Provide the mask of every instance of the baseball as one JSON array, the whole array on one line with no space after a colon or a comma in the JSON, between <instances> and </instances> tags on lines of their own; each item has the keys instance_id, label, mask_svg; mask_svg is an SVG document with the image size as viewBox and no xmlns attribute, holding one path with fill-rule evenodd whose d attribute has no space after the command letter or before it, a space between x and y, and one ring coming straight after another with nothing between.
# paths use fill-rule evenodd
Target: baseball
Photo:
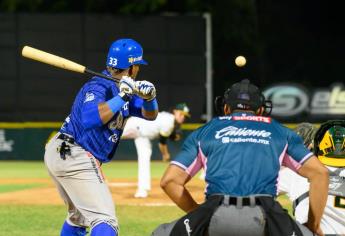
<instances>
[{"instance_id":1,"label":"baseball","mask_svg":"<svg viewBox=\"0 0 345 236\"><path fill-rule=\"evenodd\" d=\"M246 58L243 56L237 56L235 60L235 64L239 67L241 67L245 65L246 63Z\"/></svg>"}]
</instances>

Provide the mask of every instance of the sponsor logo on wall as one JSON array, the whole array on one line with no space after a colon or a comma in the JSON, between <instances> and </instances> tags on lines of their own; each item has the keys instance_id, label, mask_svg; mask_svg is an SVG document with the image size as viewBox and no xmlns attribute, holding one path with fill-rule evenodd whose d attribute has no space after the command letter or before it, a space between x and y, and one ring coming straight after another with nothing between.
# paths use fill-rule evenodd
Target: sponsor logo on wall
<instances>
[{"instance_id":1,"label":"sponsor logo on wall","mask_svg":"<svg viewBox=\"0 0 345 236\"><path fill-rule=\"evenodd\" d=\"M14 143L14 141L12 140L6 140L5 131L5 130L0 129L0 152L11 152L13 151L13 147L12 147Z\"/></svg>"},{"instance_id":2,"label":"sponsor logo on wall","mask_svg":"<svg viewBox=\"0 0 345 236\"><path fill-rule=\"evenodd\" d=\"M283 118L295 117L305 113L314 117L317 116L322 116L337 117L345 115L345 91L344 84L340 83L333 84L328 87L314 89L306 88L304 86L296 84L289 84L276 84L266 88L263 92L266 98L267 99L272 101L273 107L272 115Z\"/></svg>"}]
</instances>

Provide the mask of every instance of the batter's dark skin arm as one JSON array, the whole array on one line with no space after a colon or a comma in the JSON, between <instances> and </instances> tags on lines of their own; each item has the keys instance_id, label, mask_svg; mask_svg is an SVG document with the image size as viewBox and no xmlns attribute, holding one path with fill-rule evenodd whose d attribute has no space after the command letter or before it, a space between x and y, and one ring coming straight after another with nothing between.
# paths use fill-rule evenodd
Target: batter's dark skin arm
<instances>
[{"instance_id":1,"label":"batter's dark skin arm","mask_svg":"<svg viewBox=\"0 0 345 236\"><path fill-rule=\"evenodd\" d=\"M124 70L120 73L117 74L115 70L109 67L107 67L107 69L111 75L115 78L120 79L124 76L128 76L135 79L139 71L139 65L133 65L128 69ZM112 118L114 114L107 103L105 102L103 103L98 104L98 110L100 118L103 124L106 124ZM142 109L142 113L143 117L149 120L155 120L158 114L158 109L153 111L146 111L143 107Z\"/></svg>"},{"instance_id":2,"label":"batter's dark skin arm","mask_svg":"<svg viewBox=\"0 0 345 236\"><path fill-rule=\"evenodd\" d=\"M158 110L150 111L146 111L143 107L142 109L142 113L143 117L147 119L148 120L155 120L158 114Z\"/></svg>"},{"instance_id":3,"label":"batter's dark skin arm","mask_svg":"<svg viewBox=\"0 0 345 236\"><path fill-rule=\"evenodd\" d=\"M104 103L100 103L98 106L99 115L101 119L103 124L106 124L114 115L114 114L105 101Z\"/></svg>"},{"instance_id":4,"label":"batter's dark skin arm","mask_svg":"<svg viewBox=\"0 0 345 236\"><path fill-rule=\"evenodd\" d=\"M107 103L105 101L104 103L100 103L98 106L99 115L101 119L103 124L106 124L114 115L114 114ZM143 117L149 120L155 120L158 114L158 110L151 111L147 111L143 109L142 108L142 113Z\"/></svg>"},{"instance_id":5,"label":"batter's dark skin arm","mask_svg":"<svg viewBox=\"0 0 345 236\"><path fill-rule=\"evenodd\" d=\"M310 183L309 192L309 208L308 221L306 225L310 230L318 235L322 236L324 235L320 227L321 220L327 200L328 194L329 177L328 170L317 158L315 155L305 162L302 166L298 171L300 175L307 178Z\"/></svg>"},{"instance_id":6,"label":"batter's dark skin arm","mask_svg":"<svg viewBox=\"0 0 345 236\"><path fill-rule=\"evenodd\" d=\"M109 67L107 67L107 71L112 75L112 77L116 78L120 80L123 76L128 76L133 77L135 78L139 70L139 66L135 65L133 65L128 69L124 70L120 73L117 74L116 69ZM109 121L110 121L114 114L107 103L105 102L98 104L98 110L100 118L103 124L105 124Z\"/></svg>"},{"instance_id":7,"label":"batter's dark skin arm","mask_svg":"<svg viewBox=\"0 0 345 236\"><path fill-rule=\"evenodd\" d=\"M189 182L191 178L183 169L173 164L171 164L167 169L162 178L160 184L161 187L174 203L183 210L187 213L195 209L199 206L195 200L192 197L189 191L185 188L185 184Z\"/></svg>"},{"instance_id":8,"label":"batter's dark skin arm","mask_svg":"<svg viewBox=\"0 0 345 236\"><path fill-rule=\"evenodd\" d=\"M139 65L133 65L128 69L122 71L122 72L117 74L115 70L109 67L107 67L107 69L111 75L115 78L120 79L124 76L128 76L135 79L139 71ZM98 110L100 118L101 119L103 124L106 124L114 115L114 114L106 102L98 104ZM150 111L146 111L146 110L142 108L142 113L143 117L149 120L155 120L158 114L158 110Z\"/></svg>"}]
</instances>

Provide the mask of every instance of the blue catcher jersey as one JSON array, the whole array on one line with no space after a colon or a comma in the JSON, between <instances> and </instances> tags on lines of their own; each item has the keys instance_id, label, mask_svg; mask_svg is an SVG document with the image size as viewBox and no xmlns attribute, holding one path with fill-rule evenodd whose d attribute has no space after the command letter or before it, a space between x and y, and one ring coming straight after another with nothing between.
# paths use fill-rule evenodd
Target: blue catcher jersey
<instances>
[{"instance_id":1,"label":"blue catcher jersey","mask_svg":"<svg viewBox=\"0 0 345 236\"><path fill-rule=\"evenodd\" d=\"M76 142L87 151L94 155L100 162L108 162L113 158L121 137L126 120L130 116L142 117L141 110L143 99L135 95L132 98L130 102L127 102L122 106L121 111L117 112L107 124L101 126L90 128L85 128L81 119L83 111L93 106L98 106L98 104L106 101L112 98L118 94L119 90L114 81L112 81L99 77L94 77L86 83L80 90L77 95L73 104L70 115L66 119L60 130L60 132L73 136ZM110 75L107 71L103 71L104 74Z\"/></svg>"},{"instance_id":2,"label":"blue catcher jersey","mask_svg":"<svg viewBox=\"0 0 345 236\"><path fill-rule=\"evenodd\" d=\"M206 172L205 178L206 184L206 195L219 194L227 194L235 196L245 196L253 194L269 194L274 196L278 193L276 188L278 175L281 165L285 165L295 171L299 169L304 162L313 155L303 144L302 139L295 133L269 117L255 116L250 113L242 112L215 118L189 135L185 141L181 151L171 163L182 167L190 176L194 176L203 167Z\"/></svg>"}]
</instances>

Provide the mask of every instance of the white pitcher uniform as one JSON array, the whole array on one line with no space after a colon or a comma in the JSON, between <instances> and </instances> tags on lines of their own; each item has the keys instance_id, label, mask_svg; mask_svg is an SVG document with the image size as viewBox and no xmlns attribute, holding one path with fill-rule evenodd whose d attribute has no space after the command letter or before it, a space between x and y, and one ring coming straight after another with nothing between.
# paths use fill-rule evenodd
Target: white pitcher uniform
<instances>
[{"instance_id":1,"label":"white pitcher uniform","mask_svg":"<svg viewBox=\"0 0 345 236\"><path fill-rule=\"evenodd\" d=\"M121 139L134 139L138 157L138 189L147 190L147 191L151 189L150 161L152 153L152 147L151 140L157 139L160 135L164 137L169 137L172 133L174 129L175 124L175 120L174 115L168 112L163 111L158 114L157 118L153 121L145 120L140 118L134 117L130 117L127 121Z\"/></svg>"}]
</instances>

